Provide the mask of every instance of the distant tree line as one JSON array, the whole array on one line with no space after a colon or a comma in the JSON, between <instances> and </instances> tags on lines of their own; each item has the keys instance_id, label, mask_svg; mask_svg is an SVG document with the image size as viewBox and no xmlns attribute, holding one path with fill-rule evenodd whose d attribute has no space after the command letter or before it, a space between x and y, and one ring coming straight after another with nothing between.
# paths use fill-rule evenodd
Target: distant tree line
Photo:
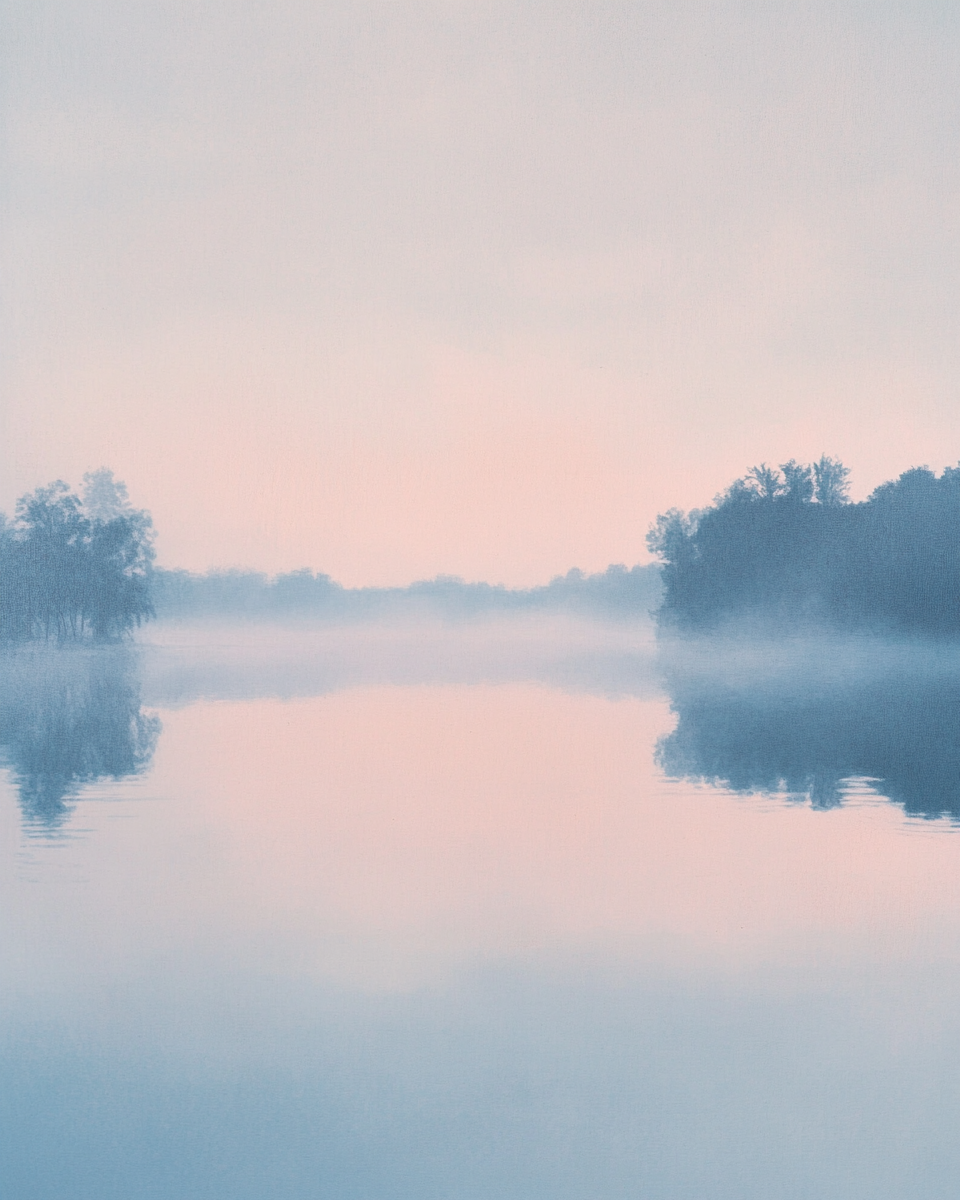
<instances>
[{"instance_id":1,"label":"distant tree line","mask_svg":"<svg viewBox=\"0 0 960 1200\"><path fill-rule=\"evenodd\" d=\"M763 463L736 481L707 508L687 514L674 509L658 517L648 536L648 547L661 560L664 590L660 622L678 629L707 629L744 616L793 624L799 620L826 621L840 626L944 634L960 630L960 466L946 469L939 477L926 467L914 468L877 488L865 502L851 503L848 498L848 469L827 456L808 466L792 460L775 469Z\"/></svg>"},{"instance_id":2,"label":"distant tree line","mask_svg":"<svg viewBox=\"0 0 960 1200\"><path fill-rule=\"evenodd\" d=\"M18 500L13 521L0 514L0 642L71 641L89 637L99 640L114 640L154 614L149 584L153 559L153 528L149 513L131 507L125 487L106 468L85 475L83 496L76 496L62 480L36 490Z\"/></svg>"},{"instance_id":3,"label":"distant tree line","mask_svg":"<svg viewBox=\"0 0 960 1200\"><path fill-rule=\"evenodd\" d=\"M159 620L221 619L262 620L310 619L360 621L424 615L460 620L481 615L530 611L557 611L609 619L645 617L659 604L661 587L656 566L613 566L603 572L588 575L576 568L542 586L519 590L443 576L402 587L346 588L328 576L305 569L269 577L263 573L237 570L212 571L202 574L156 568L153 573L153 593Z\"/></svg>"}]
</instances>

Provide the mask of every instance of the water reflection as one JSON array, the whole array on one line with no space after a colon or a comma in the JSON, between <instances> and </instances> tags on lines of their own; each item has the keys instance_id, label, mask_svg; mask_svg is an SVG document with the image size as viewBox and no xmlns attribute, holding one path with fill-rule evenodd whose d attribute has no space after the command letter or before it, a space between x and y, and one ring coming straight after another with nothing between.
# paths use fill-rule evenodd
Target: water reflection
<instances>
[{"instance_id":1,"label":"water reflection","mask_svg":"<svg viewBox=\"0 0 960 1200\"><path fill-rule=\"evenodd\" d=\"M6 652L0 660L0 748L16 779L24 823L36 832L51 833L61 827L72 809L71 801L80 785L104 778L120 778L142 772L151 760L160 728L159 718L142 712L136 651L126 645L92 648L29 648Z\"/></svg>"},{"instance_id":2,"label":"water reflection","mask_svg":"<svg viewBox=\"0 0 960 1200\"><path fill-rule=\"evenodd\" d=\"M839 806L854 779L869 779L880 793L901 804L908 814L930 818L948 816L960 821L960 665L956 649L871 643L845 644L826 642L820 645L750 648L667 647L663 657L671 706L678 718L675 730L659 741L655 757L668 776L706 781L742 792L789 793L824 809Z\"/></svg>"},{"instance_id":3,"label":"water reflection","mask_svg":"<svg viewBox=\"0 0 960 1200\"><path fill-rule=\"evenodd\" d=\"M303 1199L323 1194L342 1200L559 1200L704 1197L720 1200L952 1199L959 1171L957 1057L960 1052L960 843L955 836L907 836L893 805L850 806L827 820L800 806L746 804L660 777L651 747L671 726L665 700L633 696L658 687L655 663L639 638L614 640L474 627L436 632L222 640L146 648L127 680L153 705L165 696L163 745L136 820L103 820L95 836L23 856L16 836L0 837L0 1078L0 1175L10 1196L64 1200ZM735 773L722 754L754 703L756 760L770 775L794 770L771 762L764 725L821 712L821 725L796 752L796 778L809 783L840 710L866 695L955 694L960 671L940 650L812 645L789 655L776 646L702 646L664 664L685 735L707 761L707 716L726 720L713 768ZM21 721L18 746L4 733L11 763L26 778L27 706L8 677L2 692ZM75 674L88 716L63 719L69 731L99 712L87 666ZM0 788L0 833L13 835L18 818L11 788ZM838 750L832 776L879 767ZM57 681L38 708L49 728L56 703L72 712Z\"/></svg>"}]
</instances>

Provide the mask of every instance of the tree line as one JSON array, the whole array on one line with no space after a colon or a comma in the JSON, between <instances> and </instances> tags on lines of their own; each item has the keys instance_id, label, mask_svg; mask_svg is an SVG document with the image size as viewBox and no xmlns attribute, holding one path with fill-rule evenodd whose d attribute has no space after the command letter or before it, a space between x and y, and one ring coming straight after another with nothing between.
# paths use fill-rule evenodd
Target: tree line
<instances>
[{"instance_id":1,"label":"tree line","mask_svg":"<svg viewBox=\"0 0 960 1200\"><path fill-rule=\"evenodd\" d=\"M150 586L153 557L153 527L149 513L131 507L125 486L106 468L85 475L82 496L72 492L66 483L58 480L19 499L12 521L0 513L0 642L68 641L85 639L114 640L154 614Z\"/></svg>"},{"instance_id":2,"label":"tree line","mask_svg":"<svg viewBox=\"0 0 960 1200\"><path fill-rule=\"evenodd\" d=\"M938 475L926 467L914 468L877 488L866 501L851 503L848 496L849 469L827 456L808 466L792 460L776 468L761 464L736 481L707 508L689 513L674 509L658 517L648 536L648 547L661 560L664 595L659 617L663 625L692 630L714 628L728 620L754 617L792 625L799 621L824 621L844 627L937 634L955 633L960 627L960 465Z\"/></svg>"},{"instance_id":3,"label":"tree line","mask_svg":"<svg viewBox=\"0 0 960 1200\"><path fill-rule=\"evenodd\" d=\"M613 564L604 572L588 575L576 568L540 587L517 589L486 583L470 583L456 577L442 576L401 587L345 587L327 576L304 569L270 577L257 571L215 570L202 574L156 568L151 581L158 620L220 619L267 620L296 619L358 621L427 616L457 619L531 611L566 612L609 619L631 619L648 615L661 599L658 569L653 564L629 568Z\"/></svg>"}]
</instances>

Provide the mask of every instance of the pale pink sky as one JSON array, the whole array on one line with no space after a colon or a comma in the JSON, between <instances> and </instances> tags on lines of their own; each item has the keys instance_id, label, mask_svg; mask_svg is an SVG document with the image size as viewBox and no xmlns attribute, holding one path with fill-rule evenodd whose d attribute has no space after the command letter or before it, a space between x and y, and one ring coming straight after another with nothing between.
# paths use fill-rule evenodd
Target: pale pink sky
<instances>
[{"instance_id":1,"label":"pale pink sky","mask_svg":"<svg viewBox=\"0 0 960 1200\"><path fill-rule=\"evenodd\" d=\"M194 568L244 564L272 571L307 565L352 584L400 582L444 572L520 585L568 569L644 560L644 531L659 510L700 505L756 461L838 454L853 470L856 495L918 462L938 467L960 460L960 92L960 15L944 3L537 3L236 3L229 6L43 0L8 7L4 43L3 334L0 509L37 484L109 464L156 519L160 561Z\"/></svg>"}]
</instances>

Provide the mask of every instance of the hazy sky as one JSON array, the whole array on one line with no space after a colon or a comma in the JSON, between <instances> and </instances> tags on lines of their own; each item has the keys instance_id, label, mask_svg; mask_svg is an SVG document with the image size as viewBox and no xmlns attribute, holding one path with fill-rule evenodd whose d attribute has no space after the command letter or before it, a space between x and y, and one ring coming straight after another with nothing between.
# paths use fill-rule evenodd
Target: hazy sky
<instances>
[{"instance_id":1,"label":"hazy sky","mask_svg":"<svg viewBox=\"0 0 960 1200\"><path fill-rule=\"evenodd\" d=\"M366 3L7 0L3 5L3 365L0 419L0 508L37 484L109 464L156 519L160 562L197 568L244 563L274 571L308 564L349 583L404 582L443 571L516 584L540 581L569 567L645 560L644 531L659 510L700 505L756 461L837 454L852 468L857 496L911 465L960 461L960 6L940 0L809 3L742 2Z\"/></svg>"}]
</instances>

